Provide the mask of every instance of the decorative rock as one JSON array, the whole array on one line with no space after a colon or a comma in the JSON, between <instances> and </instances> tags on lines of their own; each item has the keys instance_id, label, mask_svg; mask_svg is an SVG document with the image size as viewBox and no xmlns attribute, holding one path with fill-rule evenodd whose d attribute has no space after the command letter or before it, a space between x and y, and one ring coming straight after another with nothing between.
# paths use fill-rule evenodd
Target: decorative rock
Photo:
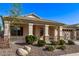
<instances>
[{"instance_id":1,"label":"decorative rock","mask_svg":"<svg viewBox=\"0 0 79 59\"><path fill-rule=\"evenodd\" d=\"M27 46L23 46L25 47L23 48L29 52L31 51L31 47Z\"/></svg>"},{"instance_id":2,"label":"decorative rock","mask_svg":"<svg viewBox=\"0 0 79 59\"><path fill-rule=\"evenodd\" d=\"M24 56L28 55L28 51L24 50L26 49L18 48L16 52L19 56Z\"/></svg>"}]
</instances>

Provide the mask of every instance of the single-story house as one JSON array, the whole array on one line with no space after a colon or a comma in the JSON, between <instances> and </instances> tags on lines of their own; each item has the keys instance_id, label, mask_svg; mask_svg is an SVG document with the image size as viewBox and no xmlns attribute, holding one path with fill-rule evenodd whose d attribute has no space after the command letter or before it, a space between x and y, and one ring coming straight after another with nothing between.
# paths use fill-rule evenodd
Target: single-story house
<instances>
[{"instance_id":1,"label":"single-story house","mask_svg":"<svg viewBox=\"0 0 79 59\"><path fill-rule=\"evenodd\" d=\"M18 19L16 20L10 21L13 19L11 17L7 16L3 17L4 19L4 28L5 26L4 34L4 38L6 38L10 40L10 42L15 42L22 43L26 41L24 39L26 35L34 35L41 39L42 40L47 40L45 41L52 40L66 39L65 40L71 39L75 39L73 40L78 39L79 39L79 29L77 25L66 25L66 24L54 21L47 20L40 17L35 14L31 13L33 14L29 14L25 16L21 16L15 17Z\"/></svg>"}]
</instances>

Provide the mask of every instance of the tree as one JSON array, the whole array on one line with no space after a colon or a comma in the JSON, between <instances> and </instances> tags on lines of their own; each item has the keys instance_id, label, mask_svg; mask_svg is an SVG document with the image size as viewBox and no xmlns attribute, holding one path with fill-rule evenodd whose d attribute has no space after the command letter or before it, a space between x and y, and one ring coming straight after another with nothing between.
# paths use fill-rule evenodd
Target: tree
<instances>
[{"instance_id":1,"label":"tree","mask_svg":"<svg viewBox=\"0 0 79 59\"><path fill-rule=\"evenodd\" d=\"M0 31L2 32L1 35L4 36L4 20L2 16L0 16L0 21L1 19L2 24L0 24Z\"/></svg>"},{"instance_id":2,"label":"tree","mask_svg":"<svg viewBox=\"0 0 79 59\"><path fill-rule=\"evenodd\" d=\"M18 3L14 3L13 2L12 7L10 11L11 15L10 13L10 16L15 17L19 16L20 14L21 16L21 4Z\"/></svg>"},{"instance_id":3,"label":"tree","mask_svg":"<svg viewBox=\"0 0 79 59\"><path fill-rule=\"evenodd\" d=\"M12 6L12 7L10 11L10 16L11 18L10 23L11 26L12 22L17 22L18 19L16 17L21 15L21 4L17 3L13 3ZM16 36L17 36L17 32L18 26L16 24L15 28L16 26ZM17 38L18 37L16 37L16 38Z\"/></svg>"},{"instance_id":4,"label":"tree","mask_svg":"<svg viewBox=\"0 0 79 59\"><path fill-rule=\"evenodd\" d=\"M17 3L13 3L11 6L13 7L10 9L10 23L15 22L17 22L18 19L16 17L21 15L21 4Z\"/></svg>"},{"instance_id":5,"label":"tree","mask_svg":"<svg viewBox=\"0 0 79 59\"><path fill-rule=\"evenodd\" d=\"M16 20L16 17L21 15L21 4L17 3L13 3L12 6L11 10L10 11L11 22L14 21L16 22L17 18Z\"/></svg>"},{"instance_id":6,"label":"tree","mask_svg":"<svg viewBox=\"0 0 79 59\"><path fill-rule=\"evenodd\" d=\"M1 26L0 24L0 33L2 31Z\"/></svg>"}]
</instances>

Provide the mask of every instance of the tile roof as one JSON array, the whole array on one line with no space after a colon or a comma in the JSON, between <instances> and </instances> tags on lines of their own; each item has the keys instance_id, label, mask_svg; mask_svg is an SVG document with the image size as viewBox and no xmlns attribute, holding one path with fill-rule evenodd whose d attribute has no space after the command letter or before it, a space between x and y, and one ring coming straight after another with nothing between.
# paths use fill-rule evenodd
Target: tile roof
<instances>
[{"instance_id":1,"label":"tile roof","mask_svg":"<svg viewBox=\"0 0 79 59\"><path fill-rule=\"evenodd\" d=\"M52 20L51 22L51 20L43 19L35 14L29 14L25 16L21 16L15 17L20 20L23 20L32 21L36 22L34 21L38 22L42 22L51 24L60 25L64 25L66 24L55 21ZM5 16L7 17L3 17L6 18L11 18L9 16ZM34 16L34 18L28 17L29 16Z\"/></svg>"}]
</instances>

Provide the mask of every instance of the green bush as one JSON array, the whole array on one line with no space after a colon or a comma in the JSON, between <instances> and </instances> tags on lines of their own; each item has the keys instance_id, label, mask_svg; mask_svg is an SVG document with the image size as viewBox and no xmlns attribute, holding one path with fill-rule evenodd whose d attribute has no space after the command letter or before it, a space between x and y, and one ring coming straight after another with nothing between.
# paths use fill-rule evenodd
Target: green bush
<instances>
[{"instance_id":1,"label":"green bush","mask_svg":"<svg viewBox=\"0 0 79 59\"><path fill-rule=\"evenodd\" d=\"M56 48L58 49L65 50L66 48L66 46L64 45L60 45Z\"/></svg>"},{"instance_id":2,"label":"green bush","mask_svg":"<svg viewBox=\"0 0 79 59\"><path fill-rule=\"evenodd\" d=\"M72 40L68 40L68 43L66 44L71 45L75 45L75 44Z\"/></svg>"},{"instance_id":3,"label":"green bush","mask_svg":"<svg viewBox=\"0 0 79 59\"><path fill-rule=\"evenodd\" d=\"M45 40L38 40L38 46L44 46L46 44Z\"/></svg>"},{"instance_id":4,"label":"green bush","mask_svg":"<svg viewBox=\"0 0 79 59\"><path fill-rule=\"evenodd\" d=\"M48 46L46 46L46 50L51 51L53 51L55 49L54 46L50 45Z\"/></svg>"},{"instance_id":5,"label":"green bush","mask_svg":"<svg viewBox=\"0 0 79 59\"><path fill-rule=\"evenodd\" d=\"M58 44L57 41L51 41L51 45L57 45Z\"/></svg>"},{"instance_id":6,"label":"green bush","mask_svg":"<svg viewBox=\"0 0 79 59\"><path fill-rule=\"evenodd\" d=\"M58 43L58 45L63 45L67 43L63 40L59 40Z\"/></svg>"},{"instance_id":7,"label":"green bush","mask_svg":"<svg viewBox=\"0 0 79 59\"><path fill-rule=\"evenodd\" d=\"M32 35L27 35L25 38L26 43L29 44L33 44L36 40L37 42L37 37Z\"/></svg>"}]
</instances>

